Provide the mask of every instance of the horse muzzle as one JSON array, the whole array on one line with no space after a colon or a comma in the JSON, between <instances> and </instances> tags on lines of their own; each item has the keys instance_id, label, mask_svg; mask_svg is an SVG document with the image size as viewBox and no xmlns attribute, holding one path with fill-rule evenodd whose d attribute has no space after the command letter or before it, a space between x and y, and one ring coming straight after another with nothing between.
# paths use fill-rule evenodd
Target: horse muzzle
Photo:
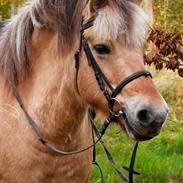
<instances>
[{"instance_id":1,"label":"horse muzzle","mask_svg":"<svg viewBox=\"0 0 183 183\"><path fill-rule=\"evenodd\" d=\"M159 134L161 130L163 125L165 122L168 115L168 108L164 105L157 107L150 105L149 106L143 107L137 107L137 109L133 111L130 111L130 109L126 108L123 109L124 117L125 123L124 121L125 131L126 129L128 135L132 138L139 141L143 141L151 139Z\"/></svg>"}]
</instances>

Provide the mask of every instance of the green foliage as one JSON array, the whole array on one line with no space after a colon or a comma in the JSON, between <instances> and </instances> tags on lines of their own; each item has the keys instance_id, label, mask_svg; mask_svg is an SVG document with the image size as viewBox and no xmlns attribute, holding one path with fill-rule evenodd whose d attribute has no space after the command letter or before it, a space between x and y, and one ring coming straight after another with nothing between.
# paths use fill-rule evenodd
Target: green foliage
<instances>
[{"instance_id":1,"label":"green foliage","mask_svg":"<svg viewBox=\"0 0 183 183\"><path fill-rule=\"evenodd\" d=\"M0 19L4 19L2 20L9 18L11 14L11 0L7 1L5 1L5 2L0 4Z\"/></svg>"},{"instance_id":2,"label":"green foliage","mask_svg":"<svg viewBox=\"0 0 183 183\"><path fill-rule=\"evenodd\" d=\"M135 176L135 183L166 183L170 182L175 183L183 183L183 133L183 125L181 126L176 125L168 121L166 126L159 136L150 141L146 142L141 142L138 149L137 154L135 166L135 170L137 170L142 174L139 176ZM122 168L122 166L129 166L132 151L133 151L134 142L131 140L122 132L119 133L120 129L117 127L111 127L105 136L104 140L112 155L115 160L117 165L122 172L127 173ZM104 175L105 182L110 183L117 183L121 182L120 178L114 170L109 162L106 157L105 153L99 144L97 147L97 159L102 168ZM100 183L100 177L99 170L95 167L93 167L90 183Z\"/></svg>"},{"instance_id":3,"label":"green foliage","mask_svg":"<svg viewBox=\"0 0 183 183\"><path fill-rule=\"evenodd\" d=\"M183 127L173 125L170 121L167 126L163 131L160 136L150 141L140 143L137 154L136 165L136 170L140 171L141 175L136 177L135 180L136 183L155 183L164 183L172 181L178 183L182 183L183 179L183 155L182 157L183 149L183 136L181 133L183 131ZM134 143L130 140L122 133L118 133L119 128L115 127L110 128L105 139L105 141L117 163L118 167L122 170L122 165L128 166L130 161L130 157L132 152ZM118 176L108 161L103 150L98 145L97 150L97 158L102 167L104 174L105 178L105 182L110 183L117 183L121 182ZM91 181L91 183L100 183L100 178L98 170L94 166ZM176 133L179 131L180 133Z\"/></svg>"},{"instance_id":4,"label":"green foliage","mask_svg":"<svg viewBox=\"0 0 183 183\"><path fill-rule=\"evenodd\" d=\"M22 4L25 0L1 0L0 3L0 20L2 20L10 18L11 14L11 10L12 6L17 7Z\"/></svg>"},{"instance_id":5,"label":"green foliage","mask_svg":"<svg viewBox=\"0 0 183 183\"><path fill-rule=\"evenodd\" d=\"M181 0L155 0L154 3L154 9L156 24L155 22L156 27L169 32L176 31L182 34L183 36L183 1Z\"/></svg>"},{"instance_id":6,"label":"green foliage","mask_svg":"<svg viewBox=\"0 0 183 183\"><path fill-rule=\"evenodd\" d=\"M148 69L150 69L152 73L154 78L157 78L153 81L155 81L156 86L158 86L159 90L167 102L169 106L169 112L170 110L169 117L171 119L177 121L183 121L183 79L178 76L178 74L171 72L173 71L161 70L161 72L156 71L155 68L151 67L148 67Z\"/></svg>"}]
</instances>

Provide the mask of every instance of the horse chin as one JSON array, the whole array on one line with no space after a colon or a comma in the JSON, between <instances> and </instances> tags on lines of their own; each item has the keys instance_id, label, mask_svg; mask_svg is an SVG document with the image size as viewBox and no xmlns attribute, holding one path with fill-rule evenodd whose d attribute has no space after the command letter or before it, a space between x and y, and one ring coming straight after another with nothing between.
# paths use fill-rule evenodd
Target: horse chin
<instances>
[{"instance_id":1,"label":"horse chin","mask_svg":"<svg viewBox=\"0 0 183 183\"><path fill-rule=\"evenodd\" d=\"M146 141L151 139L155 136L159 134L157 134L152 136L144 136L140 134L136 130L131 127L129 122L123 119L118 119L117 122L123 130L127 133L130 138L136 141Z\"/></svg>"}]
</instances>

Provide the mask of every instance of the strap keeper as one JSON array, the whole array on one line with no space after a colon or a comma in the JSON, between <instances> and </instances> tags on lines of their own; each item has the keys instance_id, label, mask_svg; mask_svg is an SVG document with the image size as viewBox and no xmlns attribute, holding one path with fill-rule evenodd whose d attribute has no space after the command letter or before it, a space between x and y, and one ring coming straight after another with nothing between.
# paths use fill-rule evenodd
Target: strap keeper
<instances>
[{"instance_id":1,"label":"strap keeper","mask_svg":"<svg viewBox=\"0 0 183 183\"><path fill-rule=\"evenodd\" d=\"M129 168L125 166L123 166L123 169L127 171L136 175L140 175L140 173Z\"/></svg>"}]
</instances>

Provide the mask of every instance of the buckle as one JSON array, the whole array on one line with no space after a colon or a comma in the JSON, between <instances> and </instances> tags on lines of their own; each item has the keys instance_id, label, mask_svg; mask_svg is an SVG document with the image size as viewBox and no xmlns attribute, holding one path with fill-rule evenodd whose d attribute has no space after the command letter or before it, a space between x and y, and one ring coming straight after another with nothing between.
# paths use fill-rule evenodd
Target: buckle
<instances>
[{"instance_id":1,"label":"buckle","mask_svg":"<svg viewBox=\"0 0 183 183\"><path fill-rule=\"evenodd\" d=\"M115 117L119 117L124 115L124 113L122 109L124 108L122 103L117 99L116 98L112 98L111 97L110 102L112 102L112 108L113 109L109 108L110 113L112 113Z\"/></svg>"}]
</instances>

